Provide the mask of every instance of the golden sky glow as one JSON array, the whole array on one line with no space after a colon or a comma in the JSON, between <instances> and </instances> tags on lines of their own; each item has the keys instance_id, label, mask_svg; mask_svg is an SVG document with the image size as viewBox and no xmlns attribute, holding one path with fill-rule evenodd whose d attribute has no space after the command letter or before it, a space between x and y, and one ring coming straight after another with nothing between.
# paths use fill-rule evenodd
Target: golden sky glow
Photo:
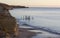
<instances>
[{"instance_id":1,"label":"golden sky glow","mask_svg":"<svg viewBox=\"0 0 60 38\"><path fill-rule=\"evenodd\" d=\"M60 0L0 0L0 2L10 4L15 5L19 5L32 6L41 6L54 7L60 7Z\"/></svg>"}]
</instances>

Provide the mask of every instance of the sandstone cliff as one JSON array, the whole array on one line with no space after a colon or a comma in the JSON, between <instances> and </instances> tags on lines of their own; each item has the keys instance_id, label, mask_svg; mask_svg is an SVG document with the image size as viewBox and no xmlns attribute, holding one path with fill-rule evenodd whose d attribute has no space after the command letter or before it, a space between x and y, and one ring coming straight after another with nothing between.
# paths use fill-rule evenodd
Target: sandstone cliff
<instances>
[{"instance_id":1,"label":"sandstone cliff","mask_svg":"<svg viewBox=\"0 0 60 38\"><path fill-rule=\"evenodd\" d=\"M9 10L12 8L10 6L6 4L0 3L0 37L4 36L6 38L8 38L6 36L13 36L17 34L17 25L15 17L11 16L11 13L10 15Z\"/></svg>"}]
</instances>

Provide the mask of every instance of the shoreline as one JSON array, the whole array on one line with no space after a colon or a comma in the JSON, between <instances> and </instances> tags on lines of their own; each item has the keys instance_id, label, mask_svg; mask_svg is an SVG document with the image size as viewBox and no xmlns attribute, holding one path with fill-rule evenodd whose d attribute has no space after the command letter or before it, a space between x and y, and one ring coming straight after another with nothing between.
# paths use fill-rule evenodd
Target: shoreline
<instances>
[{"instance_id":1,"label":"shoreline","mask_svg":"<svg viewBox=\"0 0 60 38\"><path fill-rule=\"evenodd\" d=\"M22 28L18 28L19 32L18 31L19 35L18 34L17 38L33 38L31 37L36 36L36 33L34 32L29 31L26 29Z\"/></svg>"}]
</instances>

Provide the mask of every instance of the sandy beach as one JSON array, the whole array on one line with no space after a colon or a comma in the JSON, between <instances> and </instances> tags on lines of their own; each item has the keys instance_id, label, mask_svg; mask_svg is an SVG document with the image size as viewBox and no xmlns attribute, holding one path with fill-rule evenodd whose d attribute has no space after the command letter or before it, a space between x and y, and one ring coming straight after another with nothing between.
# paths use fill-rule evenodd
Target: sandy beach
<instances>
[{"instance_id":1,"label":"sandy beach","mask_svg":"<svg viewBox=\"0 0 60 38\"><path fill-rule=\"evenodd\" d=\"M37 34L35 32L31 32L26 29L22 28L19 28L19 35L15 38L31 38Z\"/></svg>"}]
</instances>

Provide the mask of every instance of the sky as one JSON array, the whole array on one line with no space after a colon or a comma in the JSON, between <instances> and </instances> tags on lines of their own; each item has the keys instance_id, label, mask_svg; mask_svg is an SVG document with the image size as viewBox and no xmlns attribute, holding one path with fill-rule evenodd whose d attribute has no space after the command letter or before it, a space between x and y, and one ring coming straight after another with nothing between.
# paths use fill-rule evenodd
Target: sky
<instances>
[{"instance_id":1,"label":"sky","mask_svg":"<svg viewBox=\"0 0 60 38\"><path fill-rule=\"evenodd\" d=\"M37 7L35 6L40 7L60 7L60 0L0 0L0 2L5 3L12 5L19 5L32 7Z\"/></svg>"}]
</instances>

